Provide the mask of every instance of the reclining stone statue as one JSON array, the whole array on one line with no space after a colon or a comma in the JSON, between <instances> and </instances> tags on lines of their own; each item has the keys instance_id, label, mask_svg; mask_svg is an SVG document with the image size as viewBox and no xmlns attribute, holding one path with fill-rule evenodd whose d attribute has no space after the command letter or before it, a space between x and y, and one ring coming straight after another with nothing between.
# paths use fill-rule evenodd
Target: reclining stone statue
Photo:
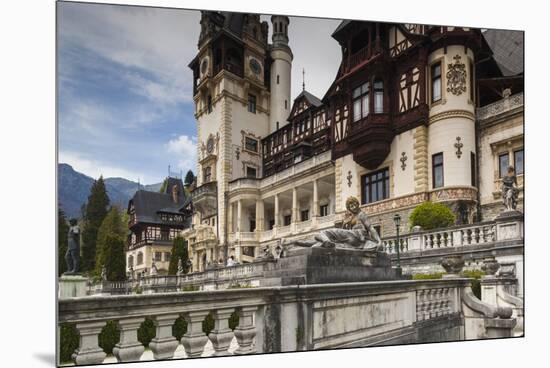
<instances>
[{"instance_id":1,"label":"reclining stone statue","mask_svg":"<svg viewBox=\"0 0 550 368\"><path fill-rule=\"evenodd\" d=\"M372 251L384 251L383 245L379 235L370 222L367 215L361 211L358 199L354 197L349 197L346 201L346 207L347 211L342 228L330 229L324 230L319 234L314 236L313 240L303 240L289 241L287 244L283 239L283 244L288 247L296 246L301 247L318 247L342 249L350 249Z\"/></svg>"}]
</instances>

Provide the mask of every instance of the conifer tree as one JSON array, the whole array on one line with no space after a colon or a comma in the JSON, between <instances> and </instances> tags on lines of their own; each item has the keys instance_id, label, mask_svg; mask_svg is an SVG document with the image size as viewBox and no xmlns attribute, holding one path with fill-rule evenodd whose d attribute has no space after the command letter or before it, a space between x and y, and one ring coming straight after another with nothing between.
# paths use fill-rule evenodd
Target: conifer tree
<instances>
[{"instance_id":1,"label":"conifer tree","mask_svg":"<svg viewBox=\"0 0 550 368\"><path fill-rule=\"evenodd\" d=\"M104 240L105 268L106 268L107 280L112 281L122 281L126 279L126 270L125 247L124 241L118 235L108 234Z\"/></svg>"},{"instance_id":2,"label":"conifer tree","mask_svg":"<svg viewBox=\"0 0 550 368\"><path fill-rule=\"evenodd\" d=\"M82 249L81 270L90 272L94 270L95 266L96 252L97 233L101 224L106 216L109 204L109 199L106 190L104 181L102 175L100 178L94 182L90 190L90 194L84 212L84 228L82 231Z\"/></svg>"},{"instance_id":3,"label":"conifer tree","mask_svg":"<svg viewBox=\"0 0 550 368\"><path fill-rule=\"evenodd\" d=\"M193 183L195 177L193 171L191 170L189 170L186 175L185 178L185 182L184 180L185 185L189 185Z\"/></svg>"},{"instance_id":4,"label":"conifer tree","mask_svg":"<svg viewBox=\"0 0 550 368\"><path fill-rule=\"evenodd\" d=\"M178 268L178 260L181 258L184 272L185 273L189 272L188 259L188 255L187 242L183 238L178 236L174 239L173 244L168 272L169 275L176 275Z\"/></svg>"},{"instance_id":5,"label":"conifer tree","mask_svg":"<svg viewBox=\"0 0 550 368\"><path fill-rule=\"evenodd\" d=\"M124 243L125 235L127 232L127 227L123 220L123 215L117 206L112 206L99 228L97 234L97 242L95 266L95 275L101 275L102 268L108 264L111 260L110 259L114 256L111 247L119 245L114 239L109 239L109 237L122 241L122 262L125 258L124 253ZM109 275L109 269L107 269Z\"/></svg>"},{"instance_id":6,"label":"conifer tree","mask_svg":"<svg viewBox=\"0 0 550 368\"><path fill-rule=\"evenodd\" d=\"M65 259L65 255L67 251L68 245L68 234L69 226L63 210L60 207L58 210L58 276L62 275L66 270L67 272L67 267Z\"/></svg>"}]
</instances>

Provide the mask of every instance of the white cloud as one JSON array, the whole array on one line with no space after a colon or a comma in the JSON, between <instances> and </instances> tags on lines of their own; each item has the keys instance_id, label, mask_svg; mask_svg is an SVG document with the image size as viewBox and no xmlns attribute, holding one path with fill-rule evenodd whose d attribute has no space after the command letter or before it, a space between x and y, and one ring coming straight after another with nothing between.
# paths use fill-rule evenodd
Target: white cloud
<instances>
[{"instance_id":1,"label":"white cloud","mask_svg":"<svg viewBox=\"0 0 550 368\"><path fill-rule=\"evenodd\" d=\"M190 169L195 172L197 156L196 158L197 150L197 137L190 137L186 135L180 135L179 137L170 140L166 145L166 149L168 153L176 154L178 158L178 163L177 161L178 168L184 171L184 176L186 171Z\"/></svg>"},{"instance_id":2,"label":"white cloud","mask_svg":"<svg viewBox=\"0 0 550 368\"><path fill-rule=\"evenodd\" d=\"M142 174L144 173L133 172L120 167L116 167L97 160L89 159L78 153L65 151L60 151L58 159L59 163L65 163L70 165L77 171L93 178L98 179L102 174L104 178L119 177L135 181L140 179L141 183L150 183L149 178Z\"/></svg>"}]
</instances>

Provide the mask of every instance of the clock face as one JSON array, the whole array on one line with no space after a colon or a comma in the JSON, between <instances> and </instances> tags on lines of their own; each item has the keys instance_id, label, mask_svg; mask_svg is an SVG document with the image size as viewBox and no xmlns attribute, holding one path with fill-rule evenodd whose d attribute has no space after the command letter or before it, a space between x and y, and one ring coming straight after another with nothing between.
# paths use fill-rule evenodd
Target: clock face
<instances>
[{"instance_id":1,"label":"clock face","mask_svg":"<svg viewBox=\"0 0 550 368\"><path fill-rule=\"evenodd\" d=\"M203 59L203 60L201 64L201 74L205 74L207 70L208 66L208 59L207 58Z\"/></svg>"},{"instance_id":2,"label":"clock face","mask_svg":"<svg viewBox=\"0 0 550 368\"><path fill-rule=\"evenodd\" d=\"M207 151L208 153L212 153L213 149L214 141L213 143L213 139L214 138L210 137L207 142Z\"/></svg>"},{"instance_id":3,"label":"clock face","mask_svg":"<svg viewBox=\"0 0 550 368\"><path fill-rule=\"evenodd\" d=\"M259 62L256 59L252 58L249 63L250 68L254 74L260 74L261 70L261 66Z\"/></svg>"}]
</instances>

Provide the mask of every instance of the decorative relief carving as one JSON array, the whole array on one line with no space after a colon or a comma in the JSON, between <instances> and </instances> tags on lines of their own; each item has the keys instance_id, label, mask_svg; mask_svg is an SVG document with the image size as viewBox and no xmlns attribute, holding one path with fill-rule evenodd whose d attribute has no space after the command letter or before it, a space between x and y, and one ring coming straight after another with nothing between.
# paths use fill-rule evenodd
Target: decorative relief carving
<instances>
[{"instance_id":1,"label":"decorative relief carving","mask_svg":"<svg viewBox=\"0 0 550 368\"><path fill-rule=\"evenodd\" d=\"M239 160L240 158L240 150L238 146L235 151L236 159Z\"/></svg>"},{"instance_id":2,"label":"decorative relief carving","mask_svg":"<svg viewBox=\"0 0 550 368\"><path fill-rule=\"evenodd\" d=\"M402 152L400 160L401 162L401 167L403 171L404 171L406 167L406 163L407 157L405 152Z\"/></svg>"},{"instance_id":3,"label":"decorative relief carving","mask_svg":"<svg viewBox=\"0 0 550 368\"><path fill-rule=\"evenodd\" d=\"M349 172L348 170L348 174L346 178L347 178L348 182L348 187L351 187L352 183L352 180L353 176L350 170Z\"/></svg>"},{"instance_id":4,"label":"decorative relief carving","mask_svg":"<svg viewBox=\"0 0 550 368\"><path fill-rule=\"evenodd\" d=\"M429 124L432 124L440 120L453 117L460 117L475 121L475 117L473 113L469 111L465 110L452 110L448 111L442 112L432 116L429 120Z\"/></svg>"},{"instance_id":5,"label":"decorative relief carving","mask_svg":"<svg viewBox=\"0 0 550 368\"><path fill-rule=\"evenodd\" d=\"M461 142L461 137L457 136L456 138L456 142L454 145L454 146L456 149L456 154L457 158L461 158L462 153L461 148L462 150L463 145Z\"/></svg>"},{"instance_id":6,"label":"decorative relief carving","mask_svg":"<svg viewBox=\"0 0 550 368\"><path fill-rule=\"evenodd\" d=\"M460 95L464 92L466 92L466 71L465 64L460 62L461 56L457 55L453 59L455 60L454 64L448 64L448 70L446 74L447 80L447 92L450 92L455 95Z\"/></svg>"}]
</instances>

